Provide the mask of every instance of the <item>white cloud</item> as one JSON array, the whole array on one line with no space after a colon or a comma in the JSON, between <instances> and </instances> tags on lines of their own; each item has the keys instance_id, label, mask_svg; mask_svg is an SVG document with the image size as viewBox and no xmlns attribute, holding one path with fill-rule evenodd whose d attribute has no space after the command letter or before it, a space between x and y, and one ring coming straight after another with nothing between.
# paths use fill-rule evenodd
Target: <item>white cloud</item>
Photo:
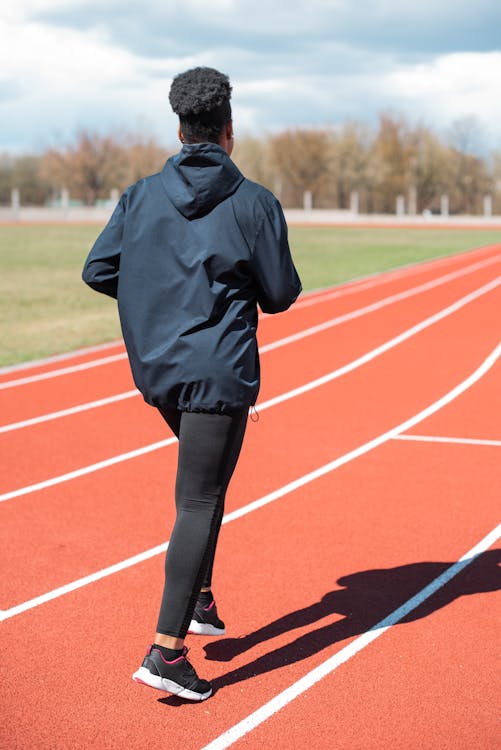
<instances>
[{"instance_id":1,"label":"white cloud","mask_svg":"<svg viewBox=\"0 0 501 750\"><path fill-rule=\"evenodd\" d=\"M417 6L390 0L312 0L306 6L302 0L211 0L209 10L205 0L146 0L138 7L117 0L17 0L8 0L0 12L0 99L3 107L0 122L0 148L43 148L57 132L67 139L81 126L102 129L143 126L169 143L176 124L167 100L171 76L194 65L212 65L230 74L234 88L233 100L236 126L239 131L335 123L351 118L374 123L379 111L390 108L442 128L457 118L472 114L488 124L495 145L501 145L501 98L498 93L501 76L501 51L491 51L488 20L493 30L500 12L493 0L477 0L474 14L466 0L422 0ZM459 52L445 47L433 52L432 46L455 43ZM463 51L474 36L477 52ZM455 31L444 33L443 24L448 17ZM482 34L472 34L482 19Z\"/></svg>"},{"instance_id":2,"label":"white cloud","mask_svg":"<svg viewBox=\"0 0 501 750\"><path fill-rule=\"evenodd\" d=\"M26 21L33 14L38 12L55 11L70 9L76 5L81 5L81 3L76 3L71 0L7 0L2 5L1 14L2 18L10 22Z\"/></svg>"},{"instance_id":3,"label":"white cloud","mask_svg":"<svg viewBox=\"0 0 501 750\"><path fill-rule=\"evenodd\" d=\"M2 44L0 48L0 70L3 76L19 76L25 81L35 85L50 83L52 93L59 93L67 90L76 84L86 86L92 83L102 85L112 82L130 75L134 68L132 57L125 51L108 46L105 39L99 39L97 34L83 34L67 29L63 35L58 30L51 27L33 23L10 25L0 21L0 34L2 38Z\"/></svg>"},{"instance_id":4,"label":"white cloud","mask_svg":"<svg viewBox=\"0 0 501 750\"><path fill-rule=\"evenodd\" d=\"M429 63L401 68L390 73L382 82L383 86L388 89L395 103L415 116L425 116L443 128L453 120L472 115L485 125L486 129L494 134L497 146L501 146L501 98L498 94L501 77L501 52L488 52L484 53L457 53L439 57Z\"/></svg>"},{"instance_id":5,"label":"white cloud","mask_svg":"<svg viewBox=\"0 0 501 750\"><path fill-rule=\"evenodd\" d=\"M501 52L488 52L484 53L458 53L441 56L431 62L402 68L391 73L387 78L387 82L396 94L405 98L422 100L426 96L436 107L448 109L451 105L463 109L468 106L474 109L480 109L489 115L491 105L499 105L500 99L492 96L501 79Z\"/></svg>"},{"instance_id":6,"label":"white cloud","mask_svg":"<svg viewBox=\"0 0 501 750\"><path fill-rule=\"evenodd\" d=\"M67 29L63 30L40 23L0 21L0 37L4 41L0 47L0 95L4 92L0 125L0 148L42 148L55 137L71 138L80 126L109 130L120 127L136 127L138 122L148 122L150 131L155 130L156 118L175 121L168 104L168 90L170 78L179 70L180 59L144 59L110 43L104 34L98 31L90 33ZM196 56L184 58L182 63L186 68L200 63Z\"/></svg>"}]
</instances>

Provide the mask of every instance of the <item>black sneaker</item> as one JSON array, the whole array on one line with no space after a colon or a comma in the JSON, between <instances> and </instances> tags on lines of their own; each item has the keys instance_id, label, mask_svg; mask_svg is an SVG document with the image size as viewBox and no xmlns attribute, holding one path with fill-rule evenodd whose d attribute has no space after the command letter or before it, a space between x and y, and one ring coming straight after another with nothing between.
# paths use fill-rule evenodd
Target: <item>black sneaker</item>
<instances>
[{"instance_id":1,"label":"black sneaker","mask_svg":"<svg viewBox=\"0 0 501 750\"><path fill-rule=\"evenodd\" d=\"M133 674L133 678L136 682L171 693L187 700L200 701L207 699L212 693L212 687L209 681L199 679L193 667L186 658L189 649L184 646L182 655L173 661L166 661L159 649L153 644L148 650L141 667Z\"/></svg>"},{"instance_id":2,"label":"black sneaker","mask_svg":"<svg viewBox=\"0 0 501 750\"><path fill-rule=\"evenodd\" d=\"M214 599L206 608L198 601L195 607L194 613L187 633L217 636L225 634L225 623L218 617L216 605Z\"/></svg>"}]
</instances>

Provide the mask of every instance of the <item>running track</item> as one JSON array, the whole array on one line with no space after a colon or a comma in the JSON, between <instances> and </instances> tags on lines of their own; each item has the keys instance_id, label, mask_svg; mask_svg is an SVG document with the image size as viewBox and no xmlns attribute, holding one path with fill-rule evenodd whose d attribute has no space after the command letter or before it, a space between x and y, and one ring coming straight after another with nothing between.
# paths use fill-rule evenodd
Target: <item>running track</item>
<instances>
[{"instance_id":1,"label":"running track","mask_svg":"<svg viewBox=\"0 0 501 750\"><path fill-rule=\"evenodd\" d=\"M3 653L2 660L3 726L0 747L50 749L96 748L219 750L226 747L360 749L490 750L496 746L496 591L500 586L499 518L501 434L501 246L494 246L361 280L305 296L286 315L262 316L259 333L263 380L257 422L249 422L243 454L230 489L216 568L215 591L228 631L222 639L190 638L191 657L201 676L214 680L215 696L201 704L190 704L134 684L131 678L152 635L162 583L162 555L173 518L172 494L177 446L161 420L135 392L121 343L0 372L2 485L0 489Z\"/></svg>"}]
</instances>

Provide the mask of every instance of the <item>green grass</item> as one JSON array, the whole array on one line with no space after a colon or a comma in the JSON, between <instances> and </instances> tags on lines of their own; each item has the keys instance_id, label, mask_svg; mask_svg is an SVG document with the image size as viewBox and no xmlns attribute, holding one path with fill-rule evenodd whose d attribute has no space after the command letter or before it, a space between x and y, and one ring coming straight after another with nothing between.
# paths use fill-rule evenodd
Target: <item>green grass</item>
<instances>
[{"instance_id":1,"label":"green grass","mask_svg":"<svg viewBox=\"0 0 501 750\"><path fill-rule=\"evenodd\" d=\"M335 284L351 279L440 256L452 254L487 245L501 243L501 232L491 230L468 230L456 229L446 230L394 228L316 228L302 227L290 229L290 243L305 289L312 289Z\"/></svg>"},{"instance_id":2,"label":"green grass","mask_svg":"<svg viewBox=\"0 0 501 750\"><path fill-rule=\"evenodd\" d=\"M0 366L42 357L117 338L120 334L115 301L91 292L81 281L81 270L88 251L100 230L95 226L2 226L0 230Z\"/></svg>"},{"instance_id":3,"label":"green grass","mask_svg":"<svg viewBox=\"0 0 501 750\"><path fill-rule=\"evenodd\" d=\"M81 280L81 270L90 247L100 231L97 226L0 226L0 367L115 339L121 336L115 302L88 289ZM501 233L487 230L443 230L340 228L290 228L291 247L305 290L331 285L350 279L434 257L501 242Z\"/></svg>"}]
</instances>

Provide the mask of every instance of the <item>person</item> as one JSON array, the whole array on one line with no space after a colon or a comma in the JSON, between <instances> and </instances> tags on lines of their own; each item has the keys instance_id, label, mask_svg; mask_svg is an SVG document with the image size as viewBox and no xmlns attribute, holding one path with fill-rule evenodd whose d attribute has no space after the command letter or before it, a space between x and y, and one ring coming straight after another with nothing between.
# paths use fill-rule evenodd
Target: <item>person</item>
<instances>
[{"instance_id":1,"label":"person","mask_svg":"<svg viewBox=\"0 0 501 750\"><path fill-rule=\"evenodd\" d=\"M198 67L177 75L172 83L168 99L179 120L180 152L168 160L160 173L148 176L125 190L110 220L95 243L84 265L83 280L92 288L117 299L121 326L134 380L146 402L156 407L178 438L178 461L175 491L176 517L165 560L165 581L155 638L133 680L193 700L204 700L213 692L209 681L200 679L187 657L186 634L219 635L226 633L211 591L212 570L227 489L239 456L249 411L256 401L261 381L256 333L258 320L257 305L268 314L286 310L298 297L302 287L291 257L284 214L277 199L267 189L245 178L230 158L234 142L231 108L231 86L227 76L212 68Z\"/></svg>"}]
</instances>

